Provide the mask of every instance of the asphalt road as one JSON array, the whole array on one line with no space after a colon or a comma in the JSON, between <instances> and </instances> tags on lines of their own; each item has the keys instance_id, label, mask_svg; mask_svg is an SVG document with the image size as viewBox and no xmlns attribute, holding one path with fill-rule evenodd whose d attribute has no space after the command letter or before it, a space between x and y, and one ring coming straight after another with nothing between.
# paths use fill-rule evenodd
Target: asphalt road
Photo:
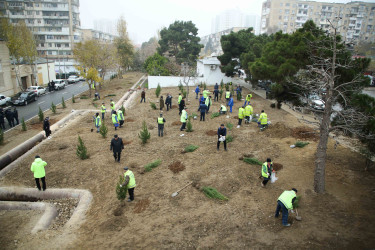
<instances>
[{"instance_id":1,"label":"asphalt road","mask_svg":"<svg viewBox=\"0 0 375 250\"><path fill-rule=\"evenodd\" d=\"M22 117L26 121L37 115L38 115L39 107L44 111L49 110L51 106L52 102L56 105L61 103L63 96L65 101L71 99L73 94L76 95L88 90L88 84L82 80L81 82L67 85L64 89L56 91L50 92L47 90L46 94L39 96L37 101L32 102L25 106L15 106L18 111L19 121L21 122ZM5 125L6 127L5 132L10 128L8 123L5 118Z\"/></svg>"}]
</instances>

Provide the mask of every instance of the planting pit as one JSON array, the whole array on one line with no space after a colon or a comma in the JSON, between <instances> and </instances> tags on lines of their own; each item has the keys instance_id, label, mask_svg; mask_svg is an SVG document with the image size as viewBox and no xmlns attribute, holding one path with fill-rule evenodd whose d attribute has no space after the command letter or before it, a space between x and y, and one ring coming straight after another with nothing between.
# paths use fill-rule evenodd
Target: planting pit
<instances>
[{"instance_id":1,"label":"planting pit","mask_svg":"<svg viewBox=\"0 0 375 250\"><path fill-rule=\"evenodd\" d=\"M134 122L135 120L131 118L125 118L124 123L130 122Z\"/></svg>"},{"instance_id":2,"label":"planting pit","mask_svg":"<svg viewBox=\"0 0 375 250\"><path fill-rule=\"evenodd\" d=\"M317 141L319 138L319 133L315 131L311 128L305 127L298 127L293 129L292 130L292 136L300 140L312 140Z\"/></svg>"},{"instance_id":3,"label":"planting pit","mask_svg":"<svg viewBox=\"0 0 375 250\"><path fill-rule=\"evenodd\" d=\"M272 170L278 171L282 169L283 169L283 165L279 163L273 163L272 168L274 169Z\"/></svg>"},{"instance_id":4,"label":"planting pit","mask_svg":"<svg viewBox=\"0 0 375 250\"><path fill-rule=\"evenodd\" d=\"M171 125L176 126L180 126L182 123L179 121L175 121L171 123L173 124Z\"/></svg>"},{"instance_id":5,"label":"planting pit","mask_svg":"<svg viewBox=\"0 0 375 250\"><path fill-rule=\"evenodd\" d=\"M213 130L209 130L205 132L207 134L205 135L213 136L217 135L217 131Z\"/></svg>"},{"instance_id":6,"label":"planting pit","mask_svg":"<svg viewBox=\"0 0 375 250\"><path fill-rule=\"evenodd\" d=\"M150 200L148 199L143 199L139 201L138 201L135 206L133 210L134 213L141 213L147 209L150 204Z\"/></svg>"},{"instance_id":7,"label":"planting pit","mask_svg":"<svg viewBox=\"0 0 375 250\"><path fill-rule=\"evenodd\" d=\"M185 170L185 165L183 165L180 161L176 161L174 162L167 167L174 173L177 173L181 171Z\"/></svg>"},{"instance_id":8,"label":"planting pit","mask_svg":"<svg viewBox=\"0 0 375 250\"><path fill-rule=\"evenodd\" d=\"M274 138L282 138L289 137L291 134L291 129L281 122L276 122L275 124L271 124L268 129L267 129L263 132L268 136Z\"/></svg>"}]
</instances>

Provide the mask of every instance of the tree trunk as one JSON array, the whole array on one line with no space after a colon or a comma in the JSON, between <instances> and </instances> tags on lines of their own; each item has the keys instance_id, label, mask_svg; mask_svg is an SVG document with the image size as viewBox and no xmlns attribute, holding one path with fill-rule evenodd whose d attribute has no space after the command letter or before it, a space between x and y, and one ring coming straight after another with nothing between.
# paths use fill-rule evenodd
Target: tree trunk
<instances>
[{"instance_id":1,"label":"tree trunk","mask_svg":"<svg viewBox=\"0 0 375 250\"><path fill-rule=\"evenodd\" d=\"M91 93L92 83L90 80L89 85L89 96L91 99Z\"/></svg>"}]
</instances>

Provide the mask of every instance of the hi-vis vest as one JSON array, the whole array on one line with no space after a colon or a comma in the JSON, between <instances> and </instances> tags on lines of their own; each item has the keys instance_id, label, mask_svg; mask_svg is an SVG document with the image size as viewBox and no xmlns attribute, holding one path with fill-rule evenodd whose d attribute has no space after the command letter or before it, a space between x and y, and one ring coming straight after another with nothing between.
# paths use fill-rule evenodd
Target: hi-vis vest
<instances>
[{"instance_id":1,"label":"hi-vis vest","mask_svg":"<svg viewBox=\"0 0 375 250\"><path fill-rule=\"evenodd\" d=\"M114 110L115 110L115 103L113 101L109 104L111 104L111 109Z\"/></svg>"},{"instance_id":2,"label":"hi-vis vest","mask_svg":"<svg viewBox=\"0 0 375 250\"><path fill-rule=\"evenodd\" d=\"M252 95L253 94L248 94L246 97L246 101L249 101L247 102L251 101Z\"/></svg>"},{"instance_id":3,"label":"hi-vis vest","mask_svg":"<svg viewBox=\"0 0 375 250\"><path fill-rule=\"evenodd\" d=\"M279 201L283 203L288 210L293 209L292 199L296 197L296 193L293 190L289 191L287 190L283 192L278 199Z\"/></svg>"},{"instance_id":4,"label":"hi-vis vest","mask_svg":"<svg viewBox=\"0 0 375 250\"><path fill-rule=\"evenodd\" d=\"M179 105L182 99L182 96L180 95L179 94L178 101L178 103Z\"/></svg>"},{"instance_id":5,"label":"hi-vis vest","mask_svg":"<svg viewBox=\"0 0 375 250\"><path fill-rule=\"evenodd\" d=\"M99 116L98 115L95 119L95 126L97 127L101 126L101 120Z\"/></svg>"},{"instance_id":6,"label":"hi-vis vest","mask_svg":"<svg viewBox=\"0 0 375 250\"><path fill-rule=\"evenodd\" d=\"M245 116L249 116L253 114L253 109L251 105L247 105L245 108Z\"/></svg>"},{"instance_id":7,"label":"hi-vis vest","mask_svg":"<svg viewBox=\"0 0 375 250\"><path fill-rule=\"evenodd\" d=\"M158 117L158 124L164 124L164 118L162 117Z\"/></svg>"},{"instance_id":8,"label":"hi-vis vest","mask_svg":"<svg viewBox=\"0 0 375 250\"><path fill-rule=\"evenodd\" d=\"M121 110L118 110L117 112L118 120L119 120L123 121L124 119L123 114Z\"/></svg>"},{"instance_id":9,"label":"hi-vis vest","mask_svg":"<svg viewBox=\"0 0 375 250\"><path fill-rule=\"evenodd\" d=\"M205 103L206 106L207 104L207 107L211 105L212 103L211 99L210 98L206 98Z\"/></svg>"},{"instance_id":10,"label":"hi-vis vest","mask_svg":"<svg viewBox=\"0 0 375 250\"><path fill-rule=\"evenodd\" d=\"M238 116L239 119L243 119L244 117L244 108L240 107L239 109Z\"/></svg>"},{"instance_id":11,"label":"hi-vis vest","mask_svg":"<svg viewBox=\"0 0 375 250\"><path fill-rule=\"evenodd\" d=\"M116 114L112 114L112 120L113 124L114 124L118 123L118 119Z\"/></svg>"},{"instance_id":12,"label":"hi-vis vest","mask_svg":"<svg viewBox=\"0 0 375 250\"><path fill-rule=\"evenodd\" d=\"M226 97L227 99L230 98L230 91L227 91L226 93Z\"/></svg>"},{"instance_id":13,"label":"hi-vis vest","mask_svg":"<svg viewBox=\"0 0 375 250\"><path fill-rule=\"evenodd\" d=\"M262 122L261 123L261 125L267 125L268 124L267 119L267 114L265 113L261 113L258 121Z\"/></svg>"},{"instance_id":14,"label":"hi-vis vest","mask_svg":"<svg viewBox=\"0 0 375 250\"><path fill-rule=\"evenodd\" d=\"M221 111L227 111L227 110L226 106L222 105L221 106Z\"/></svg>"},{"instance_id":15,"label":"hi-vis vest","mask_svg":"<svg viewBox=\"0 0 375 250\"><path fill-rule=\"evenodd\" d=\"M127 187L128 189L136 187L136 184L134 175L132 171L128 170L124 173L124 177L126 178L126 176L129 176L129 184L128 182Z\"/></svg>"},{"instance_id":16,"label":"hi-vis vest","mask_svg":"<svg viewBox=\"0 0 375 250\"><path fill-rule=\"evenodd\" d=\"M101 108L101 112L104 113L106 112L106 109L104 105L102 105Z\"/></svg>"},{"instance_id":17,"label":"hi-vis vest","mask_svg":"<svg viewBox=\"0 0 375 250\"><path fill-rule=\"evenodd\" d=\"M186 110L182 110L182 112L180 120L182 123L185 123L188 117L187 112Z\"/></svg>"},{"instance_id":18,"label":"hi-vis vest","mask_svg":"<svg viewBox=\"0 0 375 250\"><path fill-rule=\"evenodd\" d=\"M95 89L95 83L92 83L92 89L96 90Z\"/></svg>"},{"instance_id":19,"label":"hi-vis vest","mask_svg":"<svg viewBox=\"0 0 375 250\"><path fill-rule=\"evenodd\" d=\"M269 177L267 173L268 173L268 166L266 161L264 164L263 162L262 169L262 176L266 178L267 178ZM270 164L271 168L272 166L272 161Z\"/></svg>"},{"instance_id":20,"label":"hi-vis vest","mask_svg":"<svg viewBox=\"0 0 375 250\"><path fill-rule=\"evenodd\" d=\"M203 97L206 99L208 96L209 91L208 90L204 90L203 93Z\"/></svg>"}]
</instances>

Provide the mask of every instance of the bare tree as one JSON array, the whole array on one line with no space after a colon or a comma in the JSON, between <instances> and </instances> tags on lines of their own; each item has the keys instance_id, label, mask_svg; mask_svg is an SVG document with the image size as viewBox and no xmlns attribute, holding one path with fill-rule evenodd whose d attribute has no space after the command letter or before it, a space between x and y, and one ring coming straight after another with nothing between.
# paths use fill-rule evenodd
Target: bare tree
<instances>
[{"instance_id":1,"label":"bare tree","mask_svg":"<svg viewBox=\"0 0 375 250\"><path fill-rule=\"evenodd\" d=\"M181 71L183 78L183 83L185 84L186 88L186 97L188 100L189 90L189 83L191 80L195 80L196 76L197 78L197 73L195 67L191 67L188 63L182 63L181 66Z\"/></svg>"}]
</instances>

